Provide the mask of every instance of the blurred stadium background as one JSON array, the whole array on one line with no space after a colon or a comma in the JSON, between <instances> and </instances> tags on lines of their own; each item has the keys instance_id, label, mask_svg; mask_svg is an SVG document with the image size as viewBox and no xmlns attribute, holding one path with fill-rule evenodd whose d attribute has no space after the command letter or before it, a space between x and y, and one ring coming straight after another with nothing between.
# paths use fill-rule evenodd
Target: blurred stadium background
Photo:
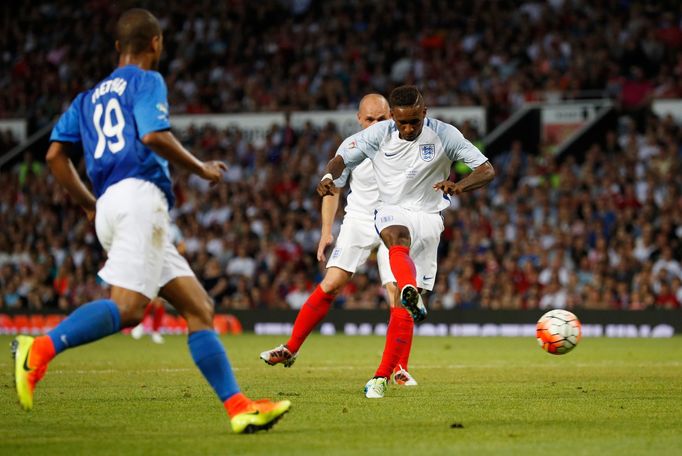
<instances>
[{"instance_id":1,"label":"blurred stadium background","mask_svg":"<svg viewBox=\"0 0 682 456\"><path fill-rule=\"evenodd\" d=\"M267 333L284 333L299 308L324 270L315 258L319 231L319 197L313 192L324 165L344 137L355 130L354 115L359 99L368 92L388 94L393 87L407 83L420 87L433 116L453 123L491 158L499 176L490 187L453 199L440 247L437 285L427 301L437 323L532 323L545 308L568 308L588 322L622 324L611 335L660 335L681 331L682 253L682 4L676 1L426 1L422 2L281 0L212 2L162 2L53 1L5 2L0 8L0 168L0 331L10 332L52 325L49 314L63 314L108 292L95 276L105 257L91 226L54 181L43 163L50 127L77 92L90 87L115 67L115 54L110 37L118 13L132 6L150 7L165 28L165 53L160 70L167 80L174 130L196 156L228 161L225 185L213 188L177 169L173 171L178 202L173 214L194 270L215 300L218 313L236 315L238 320L220 319L221 330L255 329ZM354 278L334 304L337 309L375 311L331 314L347 333L376 331L360 323L385 321L386 301L372 260ZM447 327L445 333L485 333L485 327ZM183 328L170 315L168 330ZM458 165L455 176L468 172ZM609 329L594 327L596 336Z\"/></svg>"}]
</instances>

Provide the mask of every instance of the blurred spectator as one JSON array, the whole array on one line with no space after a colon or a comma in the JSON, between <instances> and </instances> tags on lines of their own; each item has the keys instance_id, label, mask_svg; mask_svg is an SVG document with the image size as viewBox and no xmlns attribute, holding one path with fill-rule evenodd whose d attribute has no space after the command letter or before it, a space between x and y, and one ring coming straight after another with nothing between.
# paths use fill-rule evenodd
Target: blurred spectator
<instances>
[{"instance_id":1,"label":"blurred spectator","mask_svg":"<svg viewBox=\"0 0 682 456\"><path fill-rule=\"evenodd\" d=\"M163 26L165 55L160 68L167 79L171 110L189 113L334 109L354 107L363 94L374 91L387 94L396 85L415 84L425 88L427 106L482 105L488 109L489 125L493 128L528 101L610 97L621 101L625 107L639 108L652 97L680 96L682 79L680 43L682 38L680 2L664 1L642 3L624 2L495 2L487 1L452 2L408 2L399 6L385 0L366 2L281 1L241 2L186 2L171 0L150 5ZM114 58L108 33L127 2L62 2L43 0L27 2L5 2L4 17L13 18L0 24L3 64L0 68L0 117L28 117L31 132L52 120L78 92L109 73ZM287 125L279 134L286 149L294 139ZM235 167L227 179L235 179L240 167Z\"/></svg>"}]
</instances>

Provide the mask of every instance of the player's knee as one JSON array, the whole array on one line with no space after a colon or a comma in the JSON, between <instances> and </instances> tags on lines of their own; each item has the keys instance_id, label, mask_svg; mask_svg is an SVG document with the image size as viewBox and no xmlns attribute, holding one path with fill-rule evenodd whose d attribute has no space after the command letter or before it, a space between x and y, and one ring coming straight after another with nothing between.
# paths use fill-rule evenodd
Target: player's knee
<instances>
[{"instance_id":1,"label":"player's knee","mask_svg":"<svg viewBox=\"0 0 682 456\"><path fill-rule=\"evenodd\" d=\"M332 276L328 274L322 281L320 284L320 287L324 293L335 295L338 294L348 281L341 277Z\"/></svg>"},{"instance_id":2,"label":"player's knee","mask_svg":"<svg viewBox=\"0 0 682 456\"><path fill-rule=\"evenodd\" d=\"M199 300L197 304L186 318L188 321L192 321L201 326L212 327L214 315L214 301L210 296L206 295L203 299Z\"/></svg>"},{"instance_id":3,"label":"player's knee","mask_svg":"<svg viewBox=\"0 0 682 456\"><path fill-rule=\"evenodd\" d=\"M383 229L380 236L388 248L395 246L404 246L409 247L411 244L411 239L409 230L407 228L400 226L393 226Z\"/></svg>"},{"instance_id":4,"label":"player's knee","mask_svg":"<svg viewBox=\"0 0 682 456\"><path fill-rule=\"evenodd\" d=\"M142 304L138 302L116 302L120 315L121 327L128 326L136 325L143 321L146 304Z\"/></svg>"},{"instance_id":5,"label":"player's knee","mask_svg":"<svg viewBox=\"0 0 682 456\"><path fill-rule=\"evenodd\" d=\"M214 300L210 296L206 296L204 300L203 313L204 319L208 322L212 323L215 313L215 304Z\"/></svg>"}]
</instances>

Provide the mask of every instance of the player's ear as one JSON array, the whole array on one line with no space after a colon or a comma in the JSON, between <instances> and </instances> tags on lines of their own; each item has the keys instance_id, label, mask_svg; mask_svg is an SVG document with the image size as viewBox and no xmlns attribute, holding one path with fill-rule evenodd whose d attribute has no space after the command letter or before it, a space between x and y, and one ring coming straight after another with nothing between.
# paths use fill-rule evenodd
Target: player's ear
<instances>
[{"instance_id":1,"label":"player's ear","mask_svg":"<svg viewBox=\"0 0 682 456\"><path fill-rule=\"evenodd\" d=\"M117 53L121 53L121 47L120 42L121 41L117 40L115 42L115 48L117 52Z\"/></svg>"},{"instance_id":2,"label":"player's ear","mask_svg":"<svg viewBox=\"0 0 682 456\"><path fill-rule=\"evenodd\" d=\"M154 52L155 53L160 53L162 49L163 41L162 35L156 35L152 37L151 45Z\"/></svg>"}]
</instances>

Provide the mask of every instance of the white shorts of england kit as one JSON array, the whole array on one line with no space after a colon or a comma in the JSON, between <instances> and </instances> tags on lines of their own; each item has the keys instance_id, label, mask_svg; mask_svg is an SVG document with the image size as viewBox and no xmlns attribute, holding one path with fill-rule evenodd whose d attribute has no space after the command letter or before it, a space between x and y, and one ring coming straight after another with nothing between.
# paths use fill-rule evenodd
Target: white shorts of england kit
<instances>
[{"instance_id":1,"label":"white shorts of england kit","mask_svg":"<svg viewBox=\"0 0 682 456\"><path fill-rule=\"evenodd\" d=\"M430 213L418 211L412 211L393 205L383 205L376 210L375 217L376 230L380 232L388 226L399 225L407 227L411 236L410 256L415 264L417 276L417 287L431 291L435 283L435 278L437 270L437 252L441 234L444 228L443 219L439 213Z\"/></svg>"},{"instance_id":2,"label":"white shorts of england kit","mask_svg":"<svg viewBox=\"0 0 682 456\"><path fill-rule=\"evenodd\" d=\"M108 284L141 293L151 299L156 297L160 288L175 278L194 275L185 258L180 255L175 246L171 243L168 204L163 192L154 184L140 179L128 178L110 186L97 201L95 226L98 239L108 254L107 261L98 274Z\"/></svg>"},{"instance_id":3,"label":"white shorts of england kit","mask_svg":"<svg viewBox=\"0 0 682 456\"><path fill-rule=\"evenodd\" d=\"M334 248L327 263L326 268L336 267L351 273L355 273L358 267L366 261L373 250L378 248L377 255L377 261L381 283L385 285L395 280L390 268L388 251L379 236L372 220L353 217L346 215L344 219Z\"/></svg>"}]
</instances>

